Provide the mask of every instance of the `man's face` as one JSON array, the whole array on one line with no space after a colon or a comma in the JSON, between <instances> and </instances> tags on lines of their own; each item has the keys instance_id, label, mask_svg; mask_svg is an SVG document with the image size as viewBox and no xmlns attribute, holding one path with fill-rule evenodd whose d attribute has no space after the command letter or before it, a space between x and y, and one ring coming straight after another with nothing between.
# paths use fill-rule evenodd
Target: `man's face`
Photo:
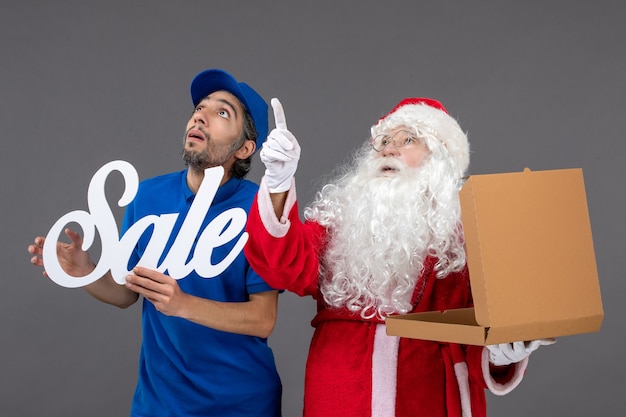
<instances>
[{"instance_id":1,"label":"man's face","mask_svg":"<svg viewBox=\"0 0 626 417\"><path fill-rule=\"evenodd\" d=\"M431 152L426 146L423 140L410 131L407 127L401 126L389 132L382 138L378 137L376 147L381 150L376 152L376 157L385 159L389 164L383 166L382 175L388 176L392 176L396 174L398 170L398 162L405 167L410 168L418 168L430 156Z\"/></svg>"},{"instance_id":2,"label":"man's face","mask_svg":"<svg viewBox=\"0 0 626 417\"><path fill-rule=\"evenodd\" d=\"M204 170L209 167L223 165L227 172L235 159L234 154L236 150L234 146L239 141L243 128L244 108L235 96L225 91L217 91L204 98L195 108L186 126L184 141L184 160L191 168Z\"/></svg>"}]
</instances>

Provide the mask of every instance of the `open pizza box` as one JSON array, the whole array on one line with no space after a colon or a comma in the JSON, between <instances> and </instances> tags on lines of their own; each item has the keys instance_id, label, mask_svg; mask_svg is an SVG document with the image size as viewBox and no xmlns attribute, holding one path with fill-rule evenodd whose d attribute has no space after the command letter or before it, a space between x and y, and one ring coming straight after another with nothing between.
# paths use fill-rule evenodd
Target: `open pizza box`
<instances>
[{"instance_id":1,"label":"open pizza box","mask_svg":"<svg viewBox=\"0 0 626 417\"><path fill-rule=\"evenodd\" d=\"M594 332L599 330L603 319L603 311L582 170L576 169L533 171L527 169L523 172L469 176L460 192L462 215L474 308L398 315L386 318L387 334L410 338L476 345L486 345Z\"/></svg>"}]
</instances>

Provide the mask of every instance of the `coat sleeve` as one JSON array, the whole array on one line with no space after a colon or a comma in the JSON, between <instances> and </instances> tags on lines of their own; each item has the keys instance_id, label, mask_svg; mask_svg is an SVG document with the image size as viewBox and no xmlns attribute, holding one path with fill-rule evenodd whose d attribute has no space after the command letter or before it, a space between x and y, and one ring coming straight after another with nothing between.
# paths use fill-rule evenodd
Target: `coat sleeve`
<instances>
[{"instance_id":1,"label":"coat sleeve","mask_svg":"<svg viewBox=\"0 0 626 417\"><path fill-rule=\"evenodd\" d=\"M317 296L319 265L319 255L325 236L325 229L316 223L308 222L303 223L299 217L298 207L294 183L289 191L284 213L281 219L277 219L270 201L269 192L263 179L250 211L247 225L248 241L244 249L246 256L252 267L271 287L281 290L289 290L301 296L308 295Z\"/></svg>"}]
</instances>

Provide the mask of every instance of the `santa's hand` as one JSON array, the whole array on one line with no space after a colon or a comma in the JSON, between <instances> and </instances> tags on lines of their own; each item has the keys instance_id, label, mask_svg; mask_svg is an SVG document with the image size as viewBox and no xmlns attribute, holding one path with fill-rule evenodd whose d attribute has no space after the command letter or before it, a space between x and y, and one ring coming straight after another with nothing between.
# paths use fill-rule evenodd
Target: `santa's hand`
<instances>
[{"instance_id":1,"label":"santa's hand","mask_svg":"<svg viewBox=\"0 0 626 417\"><path fill-rule=\"evenodd\" d=\"M265 173L266 183L270 193L278 193L288 191L291 185L292 179L296 171L298 162L300 155L300 146L295 137L287 128L286 120L282 106L278 99L274 98L271 101L275 117L275 123L276 127L270 133L260 152L260 157L266 168Z\"/></svg>"},{"instance_id":2,"label":"santa's hand","mask_svg":"<svg viewBox=\"0 0 626 417\"><path fill-rule=\"evenodd\" d=\"M502 366L522 361L526 358L533 352L543 345L550 345L556 342L556 339L553 338L549 339L541 339L523 342L524 341L486 346L489 351L489 361L496 366Z\"/></svg>"}]
</instances>

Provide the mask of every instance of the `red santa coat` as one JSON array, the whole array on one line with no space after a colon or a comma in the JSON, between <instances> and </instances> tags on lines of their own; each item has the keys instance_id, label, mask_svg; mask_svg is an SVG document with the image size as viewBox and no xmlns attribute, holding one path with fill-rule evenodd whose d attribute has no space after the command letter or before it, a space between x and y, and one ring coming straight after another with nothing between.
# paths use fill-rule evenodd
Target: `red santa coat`
<instances>
[{"instance_id":1,"label":"red santa coat","mask_svg":"<svg viewBox=\"0 0 626 417\"><path fill-rule=\"evenodd\" d=\"M494 368L488 364L488 351L482 347L461 345L386 336L384 320L374 319L367 320L344 309L331 309L326 306L319 290L319 261L326 243L326 229L315 222L300 222L294 186L290 192L285 209L286 215L279 222L275 216L265 184L263 183L249 215L248 226L249 239L244 251L251 265L272 287L291 291L301 296L311 296L317 300L318 312L311 324L315 327L306 366L304 402L304 417L394 417L424 416L429 417L481 417L486 415L485 388L503 396L520 383L528 360L505 367ZM453 309L471 306L471 294L467 269L440 279L436 279L434 269L435 259L429 258L413 295L413 312Z\"/></svg>"}]
</instances>

